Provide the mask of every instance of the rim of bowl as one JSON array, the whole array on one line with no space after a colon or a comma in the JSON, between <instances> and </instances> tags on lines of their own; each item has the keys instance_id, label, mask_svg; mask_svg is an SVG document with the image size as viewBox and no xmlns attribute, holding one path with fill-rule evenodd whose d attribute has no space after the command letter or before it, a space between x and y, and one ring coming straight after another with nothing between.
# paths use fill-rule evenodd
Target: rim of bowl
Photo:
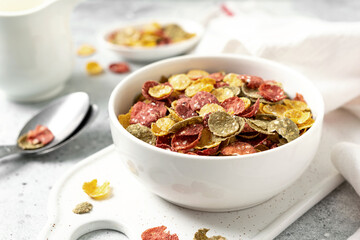
<instances>
[{"instance_id":1,"label":"rim of bowl","mask_svg":"<svg viewBox=\"0 0 360 240\"><path fill-rule=\"evenodd\" d=\"M142 52L147 52L160 50L166 50L170 48L177 47L183 45L190 44L191 41L195 43L199 41L203 35L204 31L204 26L200 23L196 21L182 18L145 18L143 19L137 20L125 23L115 23L105 28L99 32L98 37L101 43L111 50L120 51L129 53ZM157 21L162 24L167 23L176 23L182 26L181 22L182 23L186 22L194 26L198 29L195 36L191 38L178 42L165 45L157 46L149 48L145 47L129 47L115 44L108 41L107 39L110 34L118 30L126 27L130 27L136 25L142 25L151 22L155 22L153 21Z\"/></svg>"},{"instance_id":2,"label":"rim of bowl","mask_svg":"<svg viewBox=\"0 0 360 240\"><path fill-rule=\"evenodd\" d=\"M297 143L303 140L304 136L307 136L322 125L324 114L324 102L321 93L317 88L310 80L300 73L282 64L263 58L251 56L246 56L235 54L216 54L212 55L195 55L175 57L155 62L137 70L118 83L112 92L109 99L108 108L110 121L112 122L119 133L125 135L128 139L137 144L150 150L159 152L159 154L164 154L170 157L174 156L184 158L190 160L198 160L219 161L219 157L222 160L237 160L263 156L280 151L283 149L288 148ZM305 81L316 93L319 102L317 115L313 126L306 132L303 135L292 141L279 147L265 151L250 154L233 156L209 156L193 155L175 152L156 147L140 140L131 134L118 122L117 117L114 111L114 104L117 93L125 83L135 76L155 66L163 64L167 62L175 62L184 59L201 59L203 58L219 58L240 59L249 61L259 61L263 64L266 64L290 73Z\"/></svg>"}]
</instances>

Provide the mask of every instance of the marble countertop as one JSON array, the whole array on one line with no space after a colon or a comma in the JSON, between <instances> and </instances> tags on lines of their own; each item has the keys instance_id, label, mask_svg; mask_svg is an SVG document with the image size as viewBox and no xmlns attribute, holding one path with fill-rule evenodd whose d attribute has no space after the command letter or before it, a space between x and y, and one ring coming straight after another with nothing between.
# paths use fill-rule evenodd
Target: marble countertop
<instances>
[{"instance_id":1,"label":"marble countertop","mask_svg":"<svg viewBox=\"0 0 360 240\"><path fill-rule=\"evenodd\" d=\"M122 60L98 47L97 34L100 29L115 22L127 21L140 17L149 17L160 16L165 13L172 16L188 17L201 15L209 8L217 7L221 1L154 1L90 0L81 3L77 6L71 18L71 24L75 48L84 43L91 44L97 46L98 52L89 58L78 58L74 55L76 67L71 78L60 95L64 95L71 92L84 91L90 95L91 101L99 106L100 113L93 125L82 133L71 143L56 151L46 155L37 157L16 157L0 163L0 211L1 215L0 226L0 239L18 240L35 239L40 230L46 221L46 209L49 192L58 178L75 164L90 155L111 144L112 140L108 123L107 102L112 90L127 74L117 75L107 72L101 75L92 77L87 76L84 68L87 61L96 60L106 67L110 62ZM346 239L360 227L360 199L348 183L344 183L323 200L311 209L276 238L277 240L294 239ZM295 11L303 15L312 16L331 21L360 21L360 3L354 0L340 1L323 1L242 1L238 4L254 4L259 8L280 15ZM0 128L0 145L15 143L18 132L26 121L49 102L33 103L17 103L11 102L0 96L1 123ZM80 239L127 239L112 231L103 230L85 235ZM144 65L139 63L130 63L132 71L136 70Z\"/></svg>"}]
</instances>

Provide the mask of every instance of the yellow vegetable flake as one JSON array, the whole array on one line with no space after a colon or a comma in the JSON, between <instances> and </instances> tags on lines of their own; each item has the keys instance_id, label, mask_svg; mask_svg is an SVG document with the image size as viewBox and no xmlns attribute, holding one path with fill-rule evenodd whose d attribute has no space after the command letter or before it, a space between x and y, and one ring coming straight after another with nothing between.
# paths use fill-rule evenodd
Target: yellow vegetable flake
<instances>
[{"instance_id":1,"label":"yellow vegetable flake","mask_svg":"<svg viewBox=\"0 0 360 240\"><path fill-rule=\"evenodd\" d=\"M305 113L299 110L295 109L290 109L284 113L284 117L290 118L291 120L297 124L301 124L306 122L309 118L310 116L310 112Z\"/></svg>"},{"instance_id":2,"label":"yellow vegetable flake","mask_svg":"<svg viewBox=\"0 0 360 240\"><path fill-rule=\"evenodd\" d=\"M245 106L245 108L246 110L249 106L250 108L251 102L251 100L245 97L240 97L240 99L244 102Z\"/></svg>"},{"instance_id":3,"label":"yellow vegetable flake","mask_svg":"<svg viewBox=\"0 0 360 240\"><path fill-rule=\"evenodd\" d=\"M208 128L203 128L201 137L197 145L196 147L195 145L195 149L202 149L215 147L221 144L221 142L222 142L220 138L215 138L211 132Z\"/></svg>"},{"instance_id":4,"label":"yellow vegetable flake","mask_svg":"<svg viewBox=\"0 0 360 240\"><path fill-rule=\"evenodd\" d=\"M177 122L183 121L184 119L179 116L176 112L176 111L171 108L167 108L170 114L169 115L171 118L172 119Z\"/></svg>"},{"instance_id":5,"label":"yellow vegetable flake","mask_svg":"<svg viewBox=\"0 0 360 240\"><path fill-rule=\"evenodd\" d=\"M86 66L86 70L89 75L97 75L102 73L103 72L103 68L96 62L88 62Z\"/></svg>"},{"instance_id":6,"label":"yellow vegetable flake","mask_svg":"<svg viewBox=\"0 0 360 240\"><path fill-rule=\"evenodd\" d=\"M169 133L168 131L176 122L172 119L168 117L165 117L158 119L156 122L151 124L151 131L155 134L153 135L159 136L163 136L168 134Z\"/></svg>"},{"instance_id":7,"label":"yellow vegetable flake","mask_svg":"<svg viewBox=\"0 0 360 240\"><path fill-rule=\"evenodd\" d=\"M157 99L167 96L172 93L172 88L170 86L162 84L161 84L150 88L148 92L150 96L151 96Z\"/></svg>"},{"instance_id":8,"label":"yellow vegetable flake","mask_svg":"<svg viewBox=\"0 0 360 240\"><path fill-rule=\"evenodd\" d=\"M86 57L91 55L95 53L96 51L96 49L92 46L87 44L83 44L85 45L80 46L77 51L77 55L82 57Z\"/></svg>"},{"instance_id":9,"label":"yellow vegetable flake","mask_svg":"<svg viewBox=\"0 0 360 240\"><path fill-rule=\"evenodd\" d=\"M122 114L118 115L118 120L122 126L126 129L130 124L130 117L131 113L129 112L126 114Z\"/></svg>"},{"instance_id":10,"label":"yellow vegetable flake","mask_svg":"<svg viewBox=\"0 0 360 240\"><path fill-rule=\"evenodd\" d=\"M285 99L283 100L285 104L285 105L292 109L296 109L301 111L310 110L308 106L305 102L294 100Z\"/></svg>"},{"instance_id":11,"label":"yellow vegetable flake","mask_svg":"<svg viewBox=\"0 0 360 240\"><path fill-rule=\"evenodd\" d=\"M299 130L311 128L315 121L315 120L311 118L310 117L307 121L302 124L299 124L298 126Z\"/></svg>"},{"instance_id":12,"label":"yellow vegetable flake","mask_svg":"<svg viewBox=\"0 0 360 240\"><path fill-rule=\"evenodd\" d=\"M262 109L266 114L272 114L278 117L283 117L285 112L289 109L285 106L280 104L272 105L268 104L270 105L264 105Z\"/></svg>"},{"instance_id":13,"label":"yellow vegetable flake","mask_svg":"<svg viewBox=\"0 0 360 240\"><path fill-rule=\"evenodd\" d=\"M201 70L190 70L187 74L187 76L191 79L195 80L203 78L209 75L209 73L205 71Z\"/></svg>"},{"instance_id":14,"label":"yellow vegetable flake","mask_svg":"<svg viewBox=\"0 0 360 240\"><path fill-rule=\"evenodd\" d=\"M207 104L203 106L198 113L199 113L200 116L203 117L207 114L213 112L221 111L225 112L225 109L221 106L217 104Z\"/></svg>"},{"instance_id":15,"label":"yellow vegetable flake","mask_svg":"<svg viewBox=\"0 0 360 240\"><path fill-rule=\"evenodd\" d=\"M168 81L172 86L174 89L175 90L183 91L184 90L190 85L192 81L187 75L183 74L178 74L170 77Z\"/></svg>"},{"instance_id":16,"label":"yellow vegetable flake","mask_svg":"<svg viewBox=\"0 0 360 240\"><path fill-rule=\"evenodd\" d=\"M97 185L97 179L95 179L90 182L85 182L82 187L85 193L95 200L99 200L107 198L111 193L111 190L110 183L106 181L100 186Z\"/></svg>"},{"instance_id":17,"label":"yellow vegetable flake","mask_svg":"<svg viewBox=\"0 0 360 240\"><path fill-rule=\"evenodd\" d=\"M241 87L243 84L242 80L237 76L239 76L238 74L230 73L228 74L224 77L223 81L227 83L231 86Z\"/></svg>"},{"instance_id":18,"label":"yellow vegetable flake","mask_svg":"<svg viewBox=\"0 0 360 240\"><path fill-rule=\"evenodd\" d=\"M216 88L218 89L214 89L211 93L217 98L219 102L222 102L229 98L234 97L234 93L231 89L227 88Z\"/></svg>"},{"instance_id":19,"label":"yellow vegetable flake","mask_svg":"<svg viewBox=\"0 0 360 240\"><path fill-rule=\"evenodd\" d=\"M214 85L216 82L216 80L208 78L204 78L206 79L202 79L194 81L185 91L186 96L190 97L194 96L197 92L203 91L210 92L214 89Z\"/></svg>"}]
</instances>

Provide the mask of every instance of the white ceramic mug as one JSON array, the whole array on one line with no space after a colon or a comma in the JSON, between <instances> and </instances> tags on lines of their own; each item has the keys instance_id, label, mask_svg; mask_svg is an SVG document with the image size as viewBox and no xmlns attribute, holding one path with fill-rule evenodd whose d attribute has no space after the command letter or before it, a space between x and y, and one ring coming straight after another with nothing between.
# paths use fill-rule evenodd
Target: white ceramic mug
<instances>
[{"instance_id":1,"label":"white ceramic mug","mask_svg":"<svg viewBox=\"0 0 360 240\"><path fill-rule=\"evenodd\" d=\"M69 78L72 72L73 64L73 54L69 23L69 16L76 1L70 0L48 0L42 1L36 0L31 0L35 5L29 5L29 0L8 0L10 4L6 5L0 4L0 89L9 99L17 101L40 101L52 97L61 91L65 83ZM17 2L10 6L12 1ZM22 2L25 4L23 8Z\"/></svg>"}]
</instances>

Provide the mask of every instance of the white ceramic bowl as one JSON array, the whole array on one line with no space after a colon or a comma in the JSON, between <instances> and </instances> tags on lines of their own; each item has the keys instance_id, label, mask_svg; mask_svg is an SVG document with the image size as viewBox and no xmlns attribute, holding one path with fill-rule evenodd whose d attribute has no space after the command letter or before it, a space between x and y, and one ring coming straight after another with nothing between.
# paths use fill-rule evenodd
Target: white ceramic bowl
<instances>
[{"instance_id":1,"label":"white ceramic bowl","mask_svg":"<svg viewBox=\"0 0 360 240\"><path fill-rule=\"evenodd\" d=\"M167 18L161 19L148 19L140 20L135 22L123 24L117 24L102 31L99 35L100 41L103 46L108 49L116 53L129 60L138 61L154 61L177 55L184 53L188 51L198 43L202 36L204 31L204 27L199 23L195 21L185 19L175 18ZM178 24L186 31L190 33L196 33L196 36L186 40L176 43L149 48L143 47L131 47L123 46L111 43L107 40L111 34L118 30L131 26L135 27L139 27L155 21L161 24L161 25L166 24L174 23Z\"/></svg>"},{"instance_id":2,"label":"white ceramic bowl","mask_svg":"<svg viewBox=\"0 0 360 240\"><path fill-rule=\"evenodd\" d=\"M120 153L123 161L131 171L150 191L171 202L188 208L207 211L226 211L246 208L264 202L282 191L292 184L307 169L315 154L320 140L324 110L324 106L321 94L309 80L297 72L275 62L258 58L229 55L218 55L216 56L191 56L179 57L161 61L147 66L133 73L116 86L111 95L109 102L109 111L111 131L116 148ZM228 73L230 72L260 76L268 80L276 80L282 82L286 91L292 96L297 92L303 94L316 119L314 125L303 135L297 139L283 146L263 152L240 156L193 156L164 150L145 143L128 133L118 122L117 115L128 111L133 102L134 97L141 91L142 84L146 81L159 79L162 75L168 75L186 72L191 69L202 69L212 72L223 70Z\"/></svg>"}]
</instances>

